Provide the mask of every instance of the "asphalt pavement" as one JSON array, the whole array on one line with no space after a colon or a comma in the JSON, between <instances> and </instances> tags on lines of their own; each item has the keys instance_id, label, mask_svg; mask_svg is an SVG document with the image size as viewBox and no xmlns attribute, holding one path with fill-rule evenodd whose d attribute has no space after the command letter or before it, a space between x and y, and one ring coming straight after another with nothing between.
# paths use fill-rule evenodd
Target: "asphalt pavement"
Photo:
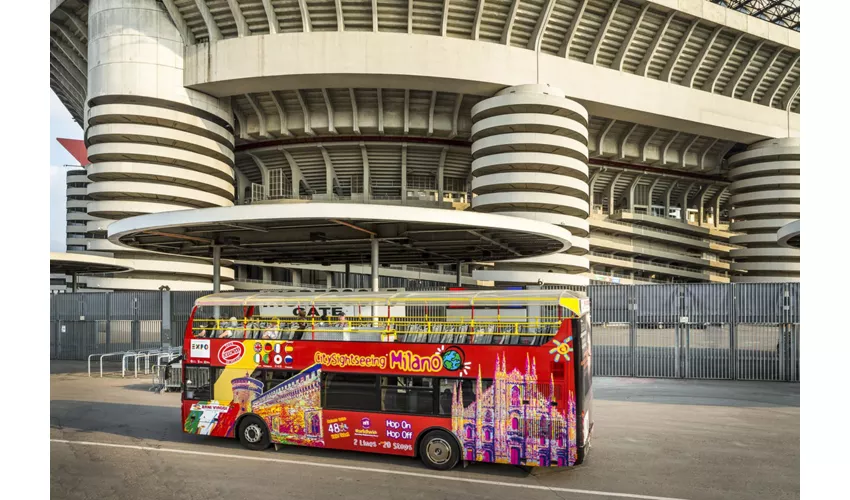
<instances>
[{"instance_id":1,"label":"asphalt pavement","mask_svg":"<svg viewBox=\"0 0 850 500\"><path fill-rule=\"evenodd\" d=\"M799 385L782 383L606 378L594 378L595 424L591 455L585 464L573 469L536 468L528 470L506 465L474 464L448 472L432 472L415 459L329 450L285 447L277 451L249 452L233 440L184 435L181 429L178 394L150 392L150 379L88 378L82 362L52 362L51 367L51 497L59 499L154 498L216 499L277 497L289 500L339 498L348 500L417 499L645 499L799 499Z\"/></svg>"}]
</instances>

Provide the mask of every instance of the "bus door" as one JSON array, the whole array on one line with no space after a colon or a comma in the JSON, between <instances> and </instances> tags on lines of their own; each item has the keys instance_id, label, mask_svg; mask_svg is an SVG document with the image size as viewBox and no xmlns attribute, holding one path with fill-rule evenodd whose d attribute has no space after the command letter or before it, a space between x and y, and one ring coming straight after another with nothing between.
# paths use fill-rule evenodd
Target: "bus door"
<instances>
[{"instance_id":1,"label":"bus door","mask_svg":"<svg viewBox=\"0 0 850 500\"><path fill-rule=\"evenodd\" d=\"M589 310L579 318L573 320L573 337L575 357L576 415L576 431L578 451L577 463L581 463L589 451L589 446L593 423L592 371L591 319Z\"/></svg>"}]
</instances>

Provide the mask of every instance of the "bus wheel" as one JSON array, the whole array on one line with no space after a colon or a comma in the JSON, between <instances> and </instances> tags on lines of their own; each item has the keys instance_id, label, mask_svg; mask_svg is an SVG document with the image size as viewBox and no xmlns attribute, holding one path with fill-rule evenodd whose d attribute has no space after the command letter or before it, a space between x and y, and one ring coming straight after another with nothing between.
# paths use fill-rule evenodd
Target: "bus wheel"
<instances>
[{"instance_id":1,"label":"bus wheel","mask_svg":"<svg viewBox=\"0 0 850 500\"><path fill-rule=\"evenodd\" d=\"M248 449L253 450L264 450L269 447L270 443L269 433L265 424L262 420L255 416L250 415L241 420L239 427L239 440L242 445Z\"/></svg>"},{"instance_id":2,"label":"bus wheel","mask_svg":"<svg viewBox=\"0 0 850 500\"><path fill-rule=\"evenodd\" d=\"M450 470L457 464L460 458L460 449L455 438L446 432L441 430L433 430L424 436L420 443L419 453L422 460L425 465L430 468L440 470Z\"/></svg>"}]
</instances>

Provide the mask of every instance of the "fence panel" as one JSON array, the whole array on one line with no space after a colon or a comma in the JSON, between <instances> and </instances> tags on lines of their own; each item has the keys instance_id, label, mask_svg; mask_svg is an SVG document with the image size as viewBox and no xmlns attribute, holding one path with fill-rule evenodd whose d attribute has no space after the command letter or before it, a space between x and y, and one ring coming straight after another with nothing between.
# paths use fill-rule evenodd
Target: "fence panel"
<instances>
[{"instance_id":1,"label":"fence panel","mask_svg":"<svg viewBox=\"0 0 850 500\"><path fill-rule=\"evenodd\" d=\"M617 376L624 377L632 375L632 357L630 333L630 323L604 323L593 326L592 333L593 365L594 375L605 376Z\"/></svg>"},{"instance_id":2,"label":"fence panel","mask_svg":"<svg viewBox=\"0 0 850 500\"><path fill-rule=\"evenodd\" d=\"M777 381L785 379L784 366L784 330L782 321L785 315L783 310L785 283L745 283L735 285L736 339L737 376L743 380L770 380Z\"/></svg>"},{"instance_id":3,"label":"fence panel","mask_svg":"<svg viewBox=\"0 0 850 500\"><path fill-rule=\"evenodd\" d=\"M730 286L723 284L689 284L681 286L682 294L680 328L685 330L683 336L685 343L682 347L684 355L684 376L688 378L709 379L733 379L732 360L732 339Z\"/></svg>"},{"instance_id":4,"label":"fence panel","mask_svg":"<svg viewBox=\"0 0 850 500\"><path fill-rule=\"evenodd\" d=\"M679 301L680 285L633 285L634 300L634 353L635 377L677 377L681 375L680 370L681 359L678 305Z\"/></svg>"}]
</instances>

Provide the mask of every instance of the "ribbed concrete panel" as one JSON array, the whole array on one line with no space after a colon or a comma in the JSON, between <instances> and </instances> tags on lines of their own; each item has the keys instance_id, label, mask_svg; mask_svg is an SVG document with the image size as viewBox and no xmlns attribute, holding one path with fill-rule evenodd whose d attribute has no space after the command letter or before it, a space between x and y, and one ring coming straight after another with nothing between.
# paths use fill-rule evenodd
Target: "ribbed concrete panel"
<instances>
[{"instance_id":1,"label":"ribbed concrete panel","mask_svg":"<svg viewBox=\"0 0 850 500\"><path fill-rule=\"evenodd\" d=\"M195 208L232 206L234 202L234 142L230 101L209 96L183 87L183 50L186 40L159 3L154 0L91 0L88 14L88 80L85 139L89 158L88 213L106 220L89 222L86 227L96 234L104 234L109 223L129 216ZM211 290L212 265L176 259L138 259L138 254L96 238L88 245L91 251L110 251L119 260L138 261L133 271L118 278L87 278L87 286L109 289L156 289L165 284L173 290ZM222 269L222 277L232 278L233 271Z\"/></svg>"},{"instance_id":2,"label":"ribbed concrete panel","mask_svg":"<svg viewBox=\"0 0 850 500\"><path fill-rule=\"evenodd\" d=\"M479 102L472 108L471 151L473 157L472 174L472 210L543 220L563 226L572 232L573 247L566 253L549 256L500 262L492 270L475 270L473 276L480 280L492 280L498 283L536 283L586 286L589 278L577 275L589 271L589 261L584 256L589 250L587 218L590 210L587 168L588 154L588 114L581 105L566 98L562 91L546 85L524 85L506 89L491 98Z\"/></svg>"},{"instance_id":3,"label":"ribbed concrete panel","mask_svg":"<svg viewBox=\"0 0 850 500\"><path fill-rule=\"evenodd\" d=\"M731 238L731 243L743 245L747 248L732 251L731 255L735 260L732 269L746 273L732 278L736 282L778 281L799 280L799 250L781 247L776 237L778 229L799 219L800 211L800 155L798 137L763 141L753 145L746 151L732 156L729 160L729 177L734 181L729 185L732 223L729 229L742 234Z\"/></svg>"},{"instance_id":4,"label":"ribbed concrete panel","mask_svg":"<svg viewBox=\"0 0 850 500\"><path fill-rule=\"evenodd\" d=\"M117 220L137 215L187 209L192 208L179 204L162 203L142 201L132 201L123 199L121 200L110 200L92 201L88 202L88 208L90 215L102 218Z\"/></svg>"}]
</instances>

